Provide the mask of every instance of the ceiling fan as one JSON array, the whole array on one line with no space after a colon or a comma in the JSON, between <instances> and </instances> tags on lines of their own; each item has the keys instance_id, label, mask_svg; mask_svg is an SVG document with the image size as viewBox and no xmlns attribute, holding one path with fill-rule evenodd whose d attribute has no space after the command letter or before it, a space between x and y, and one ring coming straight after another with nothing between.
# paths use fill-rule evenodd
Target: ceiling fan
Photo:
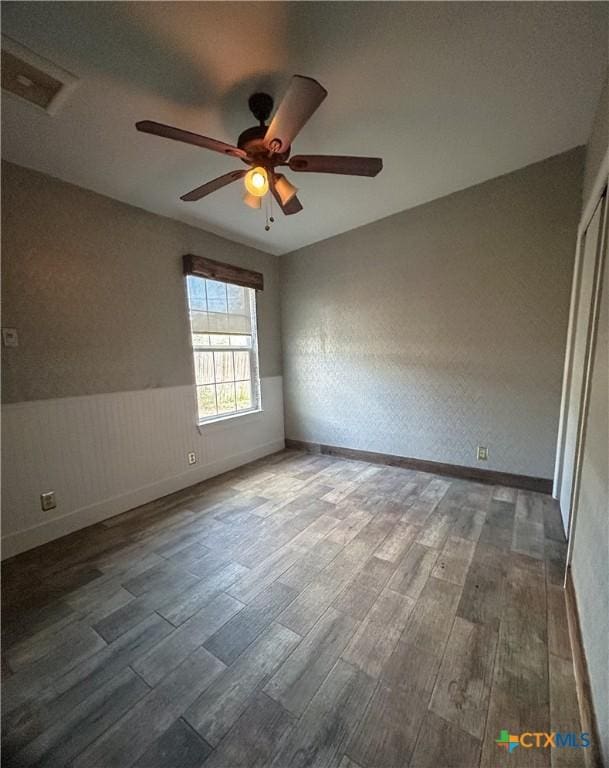
<instances>
[{"instance_id":1,"label":"ceiling fan","mask_svg":"<svg viewBox=\"0 0 609 768\"><path fill-rule=\"evenodd\" d=\"M244 202L254 208L260 208L264 197L269 191L285 215L291 215L302 211L302 206L296 195L298 191L278 169L285 166L295 172L313 172L374 177L382 170L382 159L378 158L328 155L290 155L292 142L327 95L327 91L314 79L294 74L286 93L268 126L266 124L274 105L273 97L265 93L255 93L249 98L248 105L259 124L240 133L236 146L174 127L147 120L136 123L136 130L212 150L241 160L250 168L231 171L180 196L183 201L195 201L239 179L244 179L246 191Z\"/></svg>"}]
</instances>

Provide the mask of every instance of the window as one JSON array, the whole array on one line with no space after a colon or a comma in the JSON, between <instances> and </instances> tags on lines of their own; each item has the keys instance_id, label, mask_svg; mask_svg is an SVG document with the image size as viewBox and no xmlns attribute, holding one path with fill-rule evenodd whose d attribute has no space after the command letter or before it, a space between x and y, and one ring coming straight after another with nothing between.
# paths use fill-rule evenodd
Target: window
<instances>
[{"instance_id":1,"label":"window","mask_svg":"<svg viewBox=\"0 0 609 768\"><path fill-rule=\"evenodd\" d=\"M255 290L190 274L187 277L187 286L199 421L202 422L258 410L260 406L260 393L258 369Z\"/></svg>"}]
</instances>

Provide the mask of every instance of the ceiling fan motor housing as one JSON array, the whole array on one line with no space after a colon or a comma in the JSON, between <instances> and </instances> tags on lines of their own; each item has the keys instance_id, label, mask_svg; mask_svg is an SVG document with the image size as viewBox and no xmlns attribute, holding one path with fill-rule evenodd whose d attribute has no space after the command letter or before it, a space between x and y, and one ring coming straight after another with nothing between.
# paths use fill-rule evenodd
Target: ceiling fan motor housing
<instances>
[{"instance_id":1,"label":"ceiling fan motor housing","mask_svg":"<svg viewBox=\"0 0 609 768\"><path fill-rule=\"evenodd\" d=\"M259 125L247 129L240 134L237 142L237 146L255 158L256 163L266 166L271 167L283 162L289 157L290 147L283 153L272 152L265 146L264 141L268 126L265 125L273 109L274 101L270 95L262 92L256 92L249 97L248 104L250 110L259 121Z\"/></svg>"},{"instance_id":2,"label":"ceiling fan motor housing","mask_svg":"<svg viewBox=\"0 0 609 768\"><path fill-rule=\"evenodd\" d=\"M285 162L289 156L291 147L288 146L287 151L280 153L270 153L264 142L264 140L268 127L264 125L259 125L247 129L240 134L237 142L237 146L256 159L256 163L267 166L273 166Z\"/></svg>"}]
</instances>

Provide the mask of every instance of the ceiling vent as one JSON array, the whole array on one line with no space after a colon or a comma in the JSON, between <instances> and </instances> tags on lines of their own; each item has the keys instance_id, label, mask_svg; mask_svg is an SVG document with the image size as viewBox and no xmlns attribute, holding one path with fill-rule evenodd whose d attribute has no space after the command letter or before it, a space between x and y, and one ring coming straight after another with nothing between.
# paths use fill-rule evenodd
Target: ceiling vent
<instances>
[{"instance_id":1,"label":"ceiling vent","mask_svg":"<svg viewBox=\"0 0 609 768\"><path fill-rule=\"evenodd\" d=\"M60 67L6 36L2 34L1 51L1 86L4 91L41 109L52 115L56 114L78 82L76 77Z\"/></svg>"}]
</instances>

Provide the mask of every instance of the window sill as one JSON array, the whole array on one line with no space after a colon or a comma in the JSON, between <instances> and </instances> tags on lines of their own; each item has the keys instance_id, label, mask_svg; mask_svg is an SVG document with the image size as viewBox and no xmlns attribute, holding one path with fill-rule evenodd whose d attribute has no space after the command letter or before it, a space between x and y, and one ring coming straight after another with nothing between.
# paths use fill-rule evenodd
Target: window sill
<instances>
[{"instance_id":1,"label":"window sill","mask_svg":"<svg viewBox=\"0 0 609 768\"><path fill-rule=\"evenodd\" d=\"M255 420L263 413L263 408L245 411L238 413L234 413L208 420L200 421L196 425L200 432L209 428L218 428L231 426L229 425L234 422L245 423Z\"/></svg>"}]
</instances>

